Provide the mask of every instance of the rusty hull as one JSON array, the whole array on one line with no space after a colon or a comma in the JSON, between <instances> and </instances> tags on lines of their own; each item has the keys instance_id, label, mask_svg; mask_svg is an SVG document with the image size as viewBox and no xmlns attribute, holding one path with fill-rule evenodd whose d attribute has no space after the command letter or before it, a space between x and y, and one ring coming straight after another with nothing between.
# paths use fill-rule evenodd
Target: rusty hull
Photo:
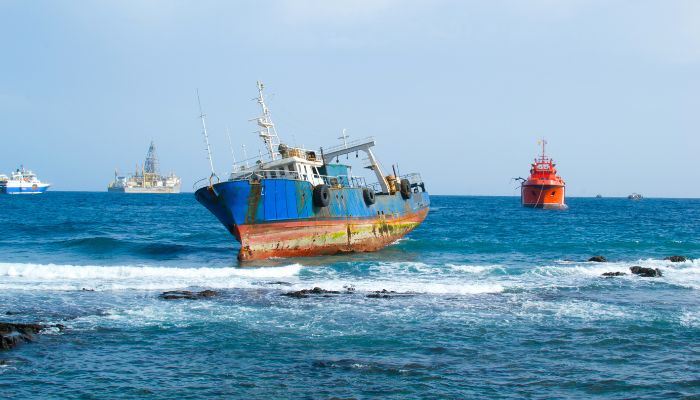
<instances>
[{"instance_id":1,"label":"rusty hull","mask_svg":"<svg viewBox=\"0 0 700 400\"><path fill-rule=\"evenodd\" d=\"M421 223L427 216L430 202L428 192L416 191L406 200L399 194L377 194L375 204L367 205L363 199L361 188L331 188L331 201L328 207L315 207L312 203L312 188L309 182L277 179L253 183L245 181L233 181L223 182L197 190L195 194L198 201L208 208L242 245L238 256L239 260L251 260L275 257L294 257L324 255L351 252L365 252L379 250L407 234Z\"/></svg>"},{"instance_id":2,"label":"rusty hull","mask_svg":"<svg viewBox=\"0 0 700 400\"><path fill-rule=\"evenodd\" d=\"M366 220L327 221L296 221L238 226L242 245L237 258L242 261L280 257L298 257L336 254L340 253L377 251L396 241L417 227L425 218L428 212L427 208L411 215L384 217Z\"/></svg>"}]
</instances>

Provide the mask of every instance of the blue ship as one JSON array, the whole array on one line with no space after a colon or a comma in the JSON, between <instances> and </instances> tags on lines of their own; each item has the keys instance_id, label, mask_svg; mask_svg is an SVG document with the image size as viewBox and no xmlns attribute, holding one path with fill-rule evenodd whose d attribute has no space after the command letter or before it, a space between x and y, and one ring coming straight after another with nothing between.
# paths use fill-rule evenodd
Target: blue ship
<instances>
[{"instance_id":1,"label":"blue ship","mask_svg":"<svg viewBox=\"0 0 700 400\"><path fill-rule=\"evenodd\" d=\"M349 143L344 133L342 145L316 151L290 146L280 142L263 95L263 84L258 82L258 102L262 109L262 115L256 119L259 129L258 133L267 148L267 158L259 157L236 164L227 180L222 182L214 172L204 114L200 112L212 175L195 192L196 199L209 210L240 243L239 260L249 260L276 257L296 257L355 252L376 251L396 241L417 227L427 216L430 204L429 195L419 174L397 175L384 173L372 150L375 145L373 137ZM369 165L365 167L372 171L377 182L368 183L366 178L353 175L351 166L339 162L341 156L357 155L361 152L366 154Z\"/></svg>"}]
</instances>

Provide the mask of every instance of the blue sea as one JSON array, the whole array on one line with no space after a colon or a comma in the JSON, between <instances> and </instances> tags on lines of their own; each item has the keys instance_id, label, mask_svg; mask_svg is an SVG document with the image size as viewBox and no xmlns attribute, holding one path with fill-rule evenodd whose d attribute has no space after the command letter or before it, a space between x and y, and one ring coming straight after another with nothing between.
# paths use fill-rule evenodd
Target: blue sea
<instances>
[{"instance_id":1,"label":"blue sea","mask_svg":"<svg viewBox=\"0 0 700 400\"><path fill-rule=\"evenodd\" d=\"M237 242L191 195L131 195L100 193L49 192L40 196L0 197L0 321L63 324L64 330L52 329L13 350L0 353L0 398L264 399L279 398L313 399L609 398L700 398L700 199L646 199L637 202L615 198L569 198L569 211L521 209L518 197L434 197L427 221L405 238L380 252L316 258L278 259L241 265L236 261ZM217 297L197 300L160 300L163 290L218 290ZM661 269L663 277L601 277L602 272L627 272L634 265ZM282 293L317 287L342 293L291 299ZM664 256L687 255L687 262L671 263ZM594 254L609 258L605 263L586 262ZM378 298L367 296L381 290L389 291Z\"/></svg>"}]
</instances>

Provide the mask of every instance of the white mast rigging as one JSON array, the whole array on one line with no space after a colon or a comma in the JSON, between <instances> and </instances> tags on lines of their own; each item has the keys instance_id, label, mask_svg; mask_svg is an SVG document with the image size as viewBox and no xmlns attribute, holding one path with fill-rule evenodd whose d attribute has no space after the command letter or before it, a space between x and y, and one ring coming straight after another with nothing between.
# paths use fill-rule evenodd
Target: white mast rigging
<instances>
[{"instance_id":1,"label":"white mast rigging","mask_svg":"<svg viewBox=\"0 0 700 400\"><path fill-rule=\"evenodd\" d=\"M205 122L205 114L203 113L200 98L198 88L196 91L200 114L200 118L202 123L203 133L206 145L207 155L210 165L211 174L210 177L210 184L213 177L218 177L214 170L211 152L209 140Z\"/></svg>"},{"instance_id":2,"label":"white mast rigging","mask_svg":"<svg viewBox=\"0 0 700 400\"><path fill-rule=\"evenodd\" d=\"M233 147L229 130L228 126L227 125L226 130L228 139L231 153L232 157L232 172L235 172L236 163L236 159Z\"/></svg>"},{"instance_id":3,"label":"white mast rigging","mask_svg":"<svg viewBox=\"0 0 700 400\"><path fill-rule=\"evenodd\" d=\"M263 92L264 86L262 82L257 81L257 86L259 94L258 98L256 99L262 110L262 115L255 119L260 128L257 132L264 142L266 146L271 159L276 160L276 154L275 147L279 145L279 139L274 124L271 119L270 112L265 103Z\"/></svg>"},{"instance_id":4,"label":"white mast rigging","mask_svg":"<svg viewBox=\"0 0 700 400\"><path fill-rule=\"evenodd\" d=\"M342 131L342 136L337 138L343 140L344 148L347 149L347 140L349 137L349 135L347 135L347 129L343 128Z\"/></svg>"}]
</instances>

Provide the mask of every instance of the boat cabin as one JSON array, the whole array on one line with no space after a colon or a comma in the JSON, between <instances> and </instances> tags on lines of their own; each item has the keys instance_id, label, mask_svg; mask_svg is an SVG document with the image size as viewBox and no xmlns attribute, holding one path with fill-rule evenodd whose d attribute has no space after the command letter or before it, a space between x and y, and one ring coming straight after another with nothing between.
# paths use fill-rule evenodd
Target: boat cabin
<instances>
[{"instance_id":1,"label":"boat cabin","mask_svg":"<svg viewBox=\"0 0 700 400\"><path fill-rule=\"evenodd\" d=\"M288 157L285 157L265 162L261 160L256 161L254 167L238 166L234 166L234 170L230 176L230 180L242 180L249 179L253 181L263 179L291 179L308 181L314 185L323 183L322 175L319 169L324 165L321 161L316 159L314 152L295 148L291 153L281 153Z\"/></svg>"},{"instance_id":2,"label":"boat cabin","mask_svg":"<svg viewBox=\"0 0 700 400\"><path fill-rule=\"evenodd\" d=\"M343 132L343 144L325 149L321 148L319 152L308 150L301 147L292 147L280 142L263 94L263 84L258 82L259 95L257 100L263 114L254 119L259 127L258 134L264 143L267 151L265 158L261 152L257 157L248 158L243 147L245 160L233 163L229 181L247 180L253 183L258 183L263 179L286 179L306 181L315 186L323 184L333 187L367 187L380 194L393 194L398 191L401 181L409 181L409 189L417 191L420 186L424 191L424 186L419 175L413 174L402 177L391 175L385 175L371 149L376 144L372 137L351 142L347 141L347 135ZM337 162L340 156L360 152L366 153L369 163L368 167L375 175L378 183L367 185L363 177L352 177L350 166ZM204 116L200 109L200 116L212 173L209 178L210 186L214 177L218 178L214 172Z\"/></svg>"}]
</instances>

